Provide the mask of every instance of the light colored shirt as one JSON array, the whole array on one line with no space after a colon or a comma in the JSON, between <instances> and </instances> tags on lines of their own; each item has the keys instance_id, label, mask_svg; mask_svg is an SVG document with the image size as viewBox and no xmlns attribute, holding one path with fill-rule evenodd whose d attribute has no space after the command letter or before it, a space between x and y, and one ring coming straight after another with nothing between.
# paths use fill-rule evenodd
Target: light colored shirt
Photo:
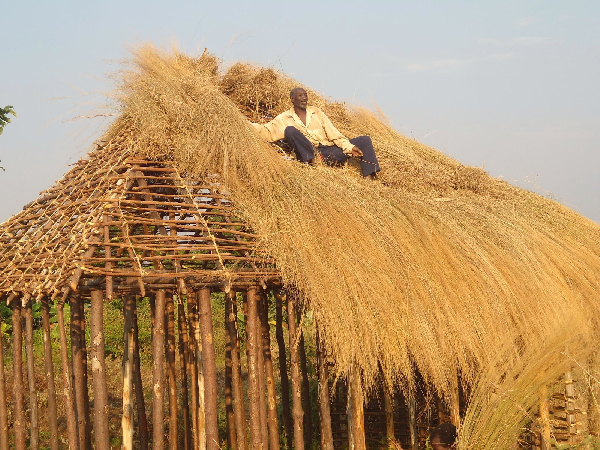
<instances>
[{"instance_id":1,"label":"light colored shirt","mask_svg":"<svg viewBox=\"0 0 600 450\"><path fill-rule=\"evenodd\" d=\"M286 127L293 126L303 133L312 144L316 146L339 146L346 154L350 155L354 146L347 138L338 131L327 116L318 107L307 107L306 125L305 125L292 108L282 113L266 124L250 123L261 138L269 142L273 142L284 138L284 131Z\"/></svg>"}]
</instances>

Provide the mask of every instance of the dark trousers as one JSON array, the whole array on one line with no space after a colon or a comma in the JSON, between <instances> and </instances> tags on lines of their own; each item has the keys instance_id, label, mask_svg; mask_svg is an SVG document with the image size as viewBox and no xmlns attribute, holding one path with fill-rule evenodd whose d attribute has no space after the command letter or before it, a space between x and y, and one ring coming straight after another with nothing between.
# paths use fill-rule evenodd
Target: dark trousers
<instances>
[{"instance_id":1,"label":"dark trousers","mask_svg":"<svg viewBox=\"0 0 600 450\"><path fill-rule=\"evenodd\" d=\"M302 162L311 162L315 157L313 144L303 135L301 131L292 126L287 126L284 132L285 138L294 151L298 160ZM349 140L351 143L357 147L363 152L363 156L360 160L362 175L366 177L381 170L375 153L372 142L369 136L360 136ZM342 165L347 161L348 157L339 146L323 146L319 145L318 150L326 164L331 166Z\"/></svg>"}]
</instances>

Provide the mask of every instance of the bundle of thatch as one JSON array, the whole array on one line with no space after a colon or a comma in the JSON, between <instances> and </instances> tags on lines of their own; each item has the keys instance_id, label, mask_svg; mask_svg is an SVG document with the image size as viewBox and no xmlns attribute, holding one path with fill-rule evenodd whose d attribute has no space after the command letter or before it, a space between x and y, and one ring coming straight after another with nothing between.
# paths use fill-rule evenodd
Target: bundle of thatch
<instances>
[{"instance_id":1,"label":"bundle of thatch","mask_svg":"<svg viewBox=\"0 0 600 450\"><path fill-rule=\"evenodd\" d=\"M289 91L297 82L271 69L261 69L248 64L237 64L221 75L217 60L209 55L195 58L145 47L136 52L131 70L125 74L120 93L122 116L108 134L128 133L132 151L154 159L172 161L181 171L204 177L218 172L244 218L262 238L262 244L274 258L286 284L298 290L306 308L310 308L338 372L343 375L354 363L360 367L367 388L381 370L388 379L410 389L417 369L429 385L442 394L448 393L457 375L477 393L463 436L463 444L480 447L499 427L485 428L496 419L484 413L494 402L505 401L504 420L499 441L513 439L527 409L534 404L527 392L551 381L575 359L585 358L590 341L597 339L598 295L600 288L600 227L556 203L493 178L480 169L464 166L442 154L396 133L378 114L328 101L307 88L312 104L321 106L340 130L349 137L368 133L372 138L382 166L381 183L361 179L353 168L310 167L283 159L270 145L259 140L246 119L265 121L289 107ZM528 358L536 359L535 386L519 384L529 372ZM487 397L490 384L512 395ZM558 335L568 342L568 356L563 341L555 342Z\"/></svg>"}]
</instances>

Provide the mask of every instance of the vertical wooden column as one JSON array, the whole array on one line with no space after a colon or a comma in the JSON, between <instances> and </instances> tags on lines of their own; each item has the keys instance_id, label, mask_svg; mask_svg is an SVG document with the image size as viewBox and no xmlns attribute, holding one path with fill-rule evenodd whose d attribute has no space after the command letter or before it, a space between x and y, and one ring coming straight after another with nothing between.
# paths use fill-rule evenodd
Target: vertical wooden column
<instances>
[{"instance_id":1,"label":"vertical wooden column","mask_svg":"<svg viewBox=\"0 0 600 450\"><path fill-rule=\"evenodd\" d=\"M16 450L25 450L26 446L26 423L23 392L24 390L23 385L22 351L23 340L21 318L21 299L15 296L12 301L12 316L13 338L13 387L14 409L14 423L15 445Z\"/></svg>"},{"instance_id":2,"label":"vertical wooden column","mask_svg":"<svg viewBox=\"0 0 600 450\"><path fill-rule=\"evenodd\" d=\"M261 440L266 449L269 442L267 418L266 387L265 384L265 367L263 343L263 334L261 320L263 305L263 297L260 291L257 295L257 303L256 336L257 373L259 392L259 406L261 434Z\"/></svg>"},{"instance_id":3,"label":"vertical wooden column","mask_svg":"<svg viewBox=\"0 0 600 450\"><path fill-rule=\"evenodd\" d=\"M56 392L54 374L54 366L53 362L50 329L50 309L48 296L44 296L41 300L42 312L42 323L43 333L44 355L45 367L47 384L48 404L48 417L50 433L50 446L51 450L58 450L59 446L58 441L57 407L56 400Z\"/></svg>"},{"instance_id":4,"label":"vertical wooden column","mask_svg":"<svg viewBox=\"0 0 600 450\"><path fill-rule=\"evenodd\" d=\"M201 450L206 450L206 428L205 405L205 380L203 368L203 353L201 333L199 322L199 306L196 298L196 301L193 305L192 326L194 337L194 362L197 377L196 381L197 385L197 393L198 397L197 406L197 413L198 448Z\"/></svg>"},{"instance_id":5,"label":"vertical wooden column","mask_svg":"<svg viewBox=\"0 0 600 450\"><path fill-rule=\"evenodd\" d=\"M84 353L83 349L85 346L84 309L82 297L70 297L71 322L70 327L71 341L72 367L73 385L75 400L75 409L80 448L88 448L87 443L87 434L88 423L90 418L87 414L86 396L87 388L87 384L84 377Z\"/></svg>"},{"instance_id":6,"label":"vertical wooden column","mask_svg":"<svg viewBox=\"0 0 600 450\"><path fill-rule=\"evenodd\" d=\"M392 390L388 383L384 380L383 385L384 408L386 423L386 439L389 444L395 440L394 420L393 413L393 395Z\"/></svg>"},{"instance_id":7,"label":"vertical wooden column","mask_svg":"<svg viewBox=\"0 0 600 450\"><path fill-rule=\"evenodd\" d=\"M541 450L550 450L551 446L551 436L550 419L548 403L548 391L545 385L540 391L540 399L539 412L541 425L540 440L541 446Z\"/></svg>"},{"instance_id":8,"label":"vertical wooden column","mask_svg":"<svg viewBox=\"0 0 600 450\"><path fill-rule=\"evenodd\" d=\"M248 377L249 381L248 394L250 417L250 447L253 449L264 449L266 444L262 440L260 416L260 394L258 372L258 344L259 340L257 334L258 327L257 324L258 318L257 305L259 287L250 287L247 291L247 317L246 326L247 340L246 340L248 364Z\"/></svg>"},{"instance_id":9,"label":"vertical wooden column","mask_svg":"<svg viewBox=\"0 0 600 450\"><path fill-rule=\"evenodd\" d=\"M410 444L410 450L418 450L418 434L417 421L416 398L415 393L413 389L409 385L407 397L409 420Z\"/></svg>"},{"instance_id":10,"label":"vertical wooden column","mask_svg":"<svg viewBox=\"0 0 600 450\"><path fill-rule=\"evenodd\" d=\"M2 329L0 327L0 448L5 449L9 449L8 420L8 415L6 393L5 366L4 361L3 342L4 338ZM6 301L10 304L15 295L12 293L12 299L10 296Z\"/></svg>"},{"instance_id":11,"label":"vertical wooden column","mask_svg":"<svg viewBox=\"0 0 600 450\"><path fill-rule=\"evenodd\" d=\"M287 449L291 450L292 446L292 441L293 431L290 406L289 393L289 382L287 368L285 343L283 327L283 301L284 297L280 291L275 291L276 305L276 338L278 345L278 349L279 367L281 390L282 413L286 437Z\"/></svg>"},{"instance_id":12,"label":"vertical wooden column","mask_svg":"<svg viewBox=\"0 0 600 450\"><path fill-rule=\"evenodd\" d=\"M153 398L152 405L153 427L153 433L152 446L153 450L162 450L164 447L164 385L165 378L164 369L164 352L165 338L164 321L166 296L164 290L158 290L155 295L155 316L152 343L153 369Z\"/></svg>"},{"instance_id":13,"label":"vertical wooden column","mask_svg":"<svg viewBox=\"0 0 600 450\"><path fill-rule=\"evenodd\" d=\"M133 342L134 346L133 361L133 379L135 394L135 398L138 426L140 449L145 450L149 449L149 439L148 422L146 412L141 372L141 368L139 348L140 348L139 342L137 304L138 299L136 295L136 299L133 303Z\"/></svg>"},{"instance_id":14,"label":"vertical wooden column","mask_svg":"<svg viewBox=\"0 0 600 450\"><path fill-rule=\"evenodd\" d=\"M309 383L307 361L305 345L304 334L302 330L300 330L299 354L302 380L302 399L304 414L304 427L305 441L310 447L313 437L313 428L311 412L312 410L310 398L310 388ZM298 322L298 327L300 327L302 323Z\"/></svg>"},{"instance_id":15,"label":"vertical wooden column","mask_svg":"<svg viewBox=\"0 0 600 450\"><path fill-rule=\"evenodd\" d=\"M188 337L187 322L183 300L181 295L178 295L177 311L178 321L178 347L180 362L181 380L181 398L184 433L184 450L191 450L192 440L189 405L188 381L187 368L189 367L187 354L188 350Z\"/></svg>"},{"instance_id":16,"label":"vertical wooden column","mask_svg":"<svg viewBox=\"0 0 600 450\"><path fill-rule=\"evenodd\" d=\"M213 333L212 312L210 294L210 289L204 288L199 290L198 295L198 303L201 329L202 349L203 352L202 359L205 381L205 415L207 450L219 450L219 442L217 416L217 382L216 355L214 345Z\"/></svg>"},{"instance_id":17,"label":"vertical wooden column","mask_svg":"<svg viewBox=\"0 0 600 450\"><path fill-rule=\"evenodd\" d=\"M106 377L104 328L103 319L104 293L100 290L91 290L91 297L90 323L91 339L91 359L93 383L94 395L94 412L93 416L94 426L95 448L99 450L110 450L110 444L108 422L108 399Z\"/></svg>"},{"instance_id":18,"label":"vertical wooden column","mask_svg":"<svg viewBox=\"0 0 600 450\"><path fill-rule=\"evenodd\" d=\"M134 433L133 424L133 389L134 347L134 327L133 323L134 319L135 298L131 295L127 294L123 296L123 309L124 319L123 342L124 346L122 371L123 377L123 387L122 430L123 438L122 445L123 450L132 450Z\"/></svg>"},{"instance_id":19,"label":"vertical wooden column","mask_svg":"<svg viewBox=\"0 0 600 450\"><path fill-rule=\"evenodd\" d=\"M170 450L176 450L179 448L178 437L178 420L177 391L177 383L175 357L175 337L174 314L174 306L173 295L166 296L166 313L164 318L165 322L166 338L165 352L167 365L167 379L169 398L169 446Z\"/></svg>"},{"instance_id":20,"label":"vertical wooden column","mask_svg":"<svg viewBox=\"0 0 600 450\"><path fill-rule=\"evenodd\" d=\"M265 375L267 386L267 415L269 438L269 448L272 450L279 450L279 435L277 415L277 400L274 374L271 351L270 330L268 304L268 296L264 293L263 298L260 319L262 330L262 335Z\"/></svg>"},{"instance_id":21,"label":"vertical wooden column","mask_svg":"<svg viewBox=\"0 0 600 450\"><path fill-rule=\"evenodd\" d=\"M23 300L25 303L23 313L25 320L25 344L27 360L27 368L29 392L30 428L30 438L29 449L36 450L39 448L39 428L38 405L37 393L35 383L35 371L33 347L33 302L30 296L26 296Z\"/></svg>"},{"instance_id":22,"label":"vertical wooden column","mask_svg":"<svg viewBox=\"0 0 600 450\"><path fill-rule=\"evenodd\" d=\"M297 330L295 308L292 296L288 294L287 298L288 302L287 306L288 316L289 345L290 353L291 380L292 392L293 434L295 449L304 449L303 422L303 417L304 413L302 408L301 385L299 354L298 349L300 340L299 331Z\"/></svg>"},{"instance_id":23,"label":"vertical wooden column","mask_svg":"<svg viewBox=\"0 0 600 450\"><path fill-rule=\"evenodd\" d=\"M568 443L575 443L577 429L576 431L575 401L574 382L571 371L565 372L565 400L566 398L565 406L565 410L569 436Z\"/></svg>"},{"instance_id":24,"label":"vertical wooden column","mask_svg":"<svg viewBox=\"0 0 600 450\"><path fill-rule=\"evenodd\" d=\"M317 327L316 336L316 345L317 361L319 388L318 393L319 410L321 439L321 450L333 450L333 440L331 419L328 377L328 372L326 362L326 357L324 345L320 338Z\"/></svg>"},{"instance_id":25,"label":"vertical wooden column","mask_svg":"<svg viewBox=\"0 0 600 450\"><path fill-rule=\"evenodd\" d=\"M366 450L366 443L364 425L364 399L361 382L359 369L353 364L349 372L348 387L348 406L347 411L348 417L349 439L349 450Z\"/></svg>"},{"instance_id":26,"label":"vertical wooden column","mask_svg":"<svg viewBox=\"0 0 600 450\"><path fill-rule=\"evenodd\" d=\"M60 338L61 361L62 367L63 389L67 423L68 441L70 450L77 450L79 447L79 439L77 431L77 422L75 410L75 406L74 393L72 387L72 382L70 366L68 355L65 321L64 320L64 305L65 299L62 299L57 302L57 315Z\"/></svg>"},{"instance_id":27,"label":"vertical wooden column","mask_svg":"<svg viewBox=\"0 0 600 450\"><path fill-rule=\"evenodd\" d=\"M235 348L232 349L232 339L229 326L229 316L231 308L233 290L225 294L225 314L224 312L225 335L225 409L227 428L227 444L229 449L237 449L237 435L235 423L234 395L233 390L233 369L232 354L235 353Z\"/></svg>"},{"instance_id":28,"label":"vertical wooden column","mask_svg":"<svg viewBox=\"0 0 600 450\"><path fill-rule=\"evenodd\" d=\"M197 315L196 298L196 294L190 292L187 296L188 315L189 345L187 353L188 355L188 372L190 373L192 425L193 448L196 449L200 448L199 440L198 421L198 372L196 363L195 320L196 322L195 316Z\"/></svg>"}]
</instances>

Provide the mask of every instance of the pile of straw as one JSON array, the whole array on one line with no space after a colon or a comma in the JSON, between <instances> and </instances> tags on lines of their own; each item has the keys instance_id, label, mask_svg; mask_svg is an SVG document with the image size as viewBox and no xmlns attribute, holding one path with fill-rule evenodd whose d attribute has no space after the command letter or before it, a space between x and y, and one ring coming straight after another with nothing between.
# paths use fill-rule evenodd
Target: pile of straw
<instances>
[{"instance_id":1,"label":"pile of straw","mask_svg":"<svg viewBox=\"0 0 600 450\"><path fill-rule=\"evenodd\" d=\"M429 386L446 396L457 374L475 393L461 446L483 448L482 442L498 430L493 415L484 413L493 403L488 397L490 383L513 394L502 397L512 412L505 415L510 424L493 441L513 442L530 406L529 386L520 393L530 357L536 359L534 387L554 381L558 372L572 364L557 336L569 336L569 354L585 359L591 341L597 340L598 294L600 290L600 227L557 203L492 178L480 169L462 165L448 157L394 131L379 114L329 101L307 88L311 104L320 106L346 136L371 135L382 165L381 181L363 180L352 165L345 168L311 167L284 159L254 133L247 120L264 121L289 108L289 90L298 83L279 72L240 63L220 74L217 59L205 53L198 59L145 46L135 53L130 70L124 73L120 97L122 116L108 134L129 133L133 152L155 159L171 161L183 172L202 177L218 173L244 218L261 238L261 243L276 260L285 283L298 289L305 306L312 310L320 335L324 338L338 375L343 374L354 364L361 368L366 389L382 370L387 379L411 390L415 369L421 373ZM514 362L525 364L518 372Z\"/></svg>"}]
</instances>

